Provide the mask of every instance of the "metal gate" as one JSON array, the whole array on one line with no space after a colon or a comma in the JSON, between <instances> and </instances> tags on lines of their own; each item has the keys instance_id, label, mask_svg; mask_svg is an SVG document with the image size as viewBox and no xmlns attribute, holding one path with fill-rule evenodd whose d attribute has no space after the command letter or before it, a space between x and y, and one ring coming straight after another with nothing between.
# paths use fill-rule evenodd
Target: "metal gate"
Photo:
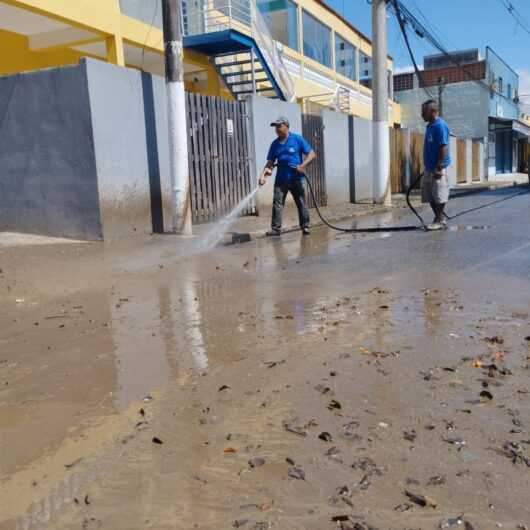
<instances>
[{"instance_id":1,"label":"metal gate","mask_svg":"<svg viewBox=\"0 0 530 530\"><path fill-rule=\"evenodd\" d=\"M246 103L238 101L231 102L220 98L191 93L186 93L187 111L189 171L192 217L195 223L211 221L220 218L232 210L252 190L249 162L249 149L247 131L247 114ZM250 215L255 214L255 204L250 204L243 214Z\"/></svg>"},{"instance_id":2,"label":"metal gate","mask_svg":"<svg viewBox=\"0 0 530 530\"><path fill-rule=\"evenodd\" d=\"M316 202L319 207L327 205L327 199L325 175L324 131L323 120L321 116L306 114L302 114L302 133L304 137L310 144L317 155L317 157L313 163L308 166L306 173L307 177L310 181L314 191ZM309 197L308 203L310 207L314 207L315 205L311 197Z\"/></svg>"}]
</instances>

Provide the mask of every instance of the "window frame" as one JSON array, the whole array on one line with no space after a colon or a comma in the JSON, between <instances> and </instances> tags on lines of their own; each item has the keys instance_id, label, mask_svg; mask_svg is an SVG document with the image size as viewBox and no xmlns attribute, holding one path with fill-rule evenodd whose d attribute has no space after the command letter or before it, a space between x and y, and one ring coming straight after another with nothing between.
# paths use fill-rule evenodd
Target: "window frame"
<instances>
[{"instance_id":1,"label":"window frame","mask_svg":"<svg viewBox=\"0 0 530 530\"><path fill-rule=\"evenodd\" d=\"M316 62L322 66L335 71L334 64L334 44L333 35L334 33L333 28L322 22L314 15L311 12L304 8L302 8L301 19L301 25L302 47L301 52L304 57ZM310 18L317 24L325 28L329 31L329 64L323 63L317 59L306 54L305 49L305 28L304 15L306 15Z\"/></svg>"},{"instance_id":2,"label":"window frame","mask_svg":"<svg viewBox=\"0 0 530 530\"><path fill-rule=\"evenodd\" d=\"M300 41L301 29L301 23L299 15L299 9L300 5L298 1L292 0L285 0L287 4L291 4L294 8L294 17L296 25L296 36L294 40L296 47L293 48L291 45L281 41L275 38L272 34L271 28L269 26L269 30L273 39L274 40L282 45L287 47L293 50L298 53L301 53L300 49L301 45ZM259 10L259 6L257 2L256 7L260 13L263 18L266 19L266 15ZM288 24L289 20L287 16L287 30L289 30Z\"/></svg>"},{"instance_id":3,"label":"window frame","mask_svg":"<svg viewBox=\"0 0 530 530\"><path fill-rule=\"evenodd\" d=\"M359 50L359 65L358 80L359 84L366 88L371 90L373 86L373 57L369 55L361 50ZM369 78L365 78L370 80L369 84L368 82L369 87L368 85L363 83L363 80L361 76L362 67L361 60L362 56L364 56L368 58L371 65L371 74Z\"/></svg>"},{"instance_id":4,"label":"window frame","mask_svg":"<svg viewBox=\"0 0 530 530\"><path fill-rule=\"evenodd\" d=\"M334 34L334 46L333 48L335 57L334 58L334 69L336 73L344 77L349 80L354 82L358 82L359 77L358 66L358 60L359 48L350 41L337 32L333 32ZM341 40L352 47L354 52L353 57L353 78L341 72L337 68L337 60L338 62L337 53L337 39Z\"/></svg>"}]
</instances>

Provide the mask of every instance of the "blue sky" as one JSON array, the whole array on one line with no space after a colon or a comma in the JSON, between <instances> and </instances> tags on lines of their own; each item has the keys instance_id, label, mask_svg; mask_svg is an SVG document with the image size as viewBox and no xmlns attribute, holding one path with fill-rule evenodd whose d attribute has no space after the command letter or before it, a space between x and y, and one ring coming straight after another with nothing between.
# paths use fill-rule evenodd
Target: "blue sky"
<instances>
[{"instance_id":1,"label":"blue sky","mask_svg":"<svg viewBox=\"0 0 530 530\"><path fill-rule=\"evenodd\" d=\"M439 39L447 49L456 49L479 48L483 55L487 44L511 66L520 74L520 93L530 94L530 34L518 25L503 5L503 0L401 0L430 30L434 29ZM325 0L329 5L342 14L355 26L370 37L371 31L370 6L366 0ZM400 35L394 15L388 19L388 39L389 53L394 57L397 68L412 65ZM425 54L437 53L427 43L412 34L411 44L420 65ZM504 2L511 2L524 18L530 32L530 0L504 0Z\"/></svg>"}]
</instances>

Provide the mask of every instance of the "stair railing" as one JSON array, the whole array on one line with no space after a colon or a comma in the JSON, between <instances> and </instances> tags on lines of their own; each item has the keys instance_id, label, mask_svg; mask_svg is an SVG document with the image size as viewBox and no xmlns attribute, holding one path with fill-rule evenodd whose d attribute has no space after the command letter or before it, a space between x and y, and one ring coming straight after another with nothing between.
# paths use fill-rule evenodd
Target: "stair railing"
<instances>
[{"instance_id":1,"label":"stair railing","mask_svg":"<svg viewBox=\"0 0 530 530\"><path fill-rule=\"evenodd\" d=\"M266 21L257 7L255 0L249 0L251 5L252 21L251 32L254 40L258 46L268 66L286 101L293 102L295 99L295 91L293 82L287 69L282 59L276 43L272 37Z\"/></svg>"},{"instance_id":2,"label":"stair railing","mask_svg":"<svg viewBox=\"0 0 530 530\"><path fill-rule=\"evenodd\" d=\"M185 0L183 7L184 35L192 36L234 29L252 37L256 43L276 83L287 101L295 101L294 85L287 69L282 59L276 43L272 37L266 22L256 5L256 0Z\"/></svg>"}]
</instances>

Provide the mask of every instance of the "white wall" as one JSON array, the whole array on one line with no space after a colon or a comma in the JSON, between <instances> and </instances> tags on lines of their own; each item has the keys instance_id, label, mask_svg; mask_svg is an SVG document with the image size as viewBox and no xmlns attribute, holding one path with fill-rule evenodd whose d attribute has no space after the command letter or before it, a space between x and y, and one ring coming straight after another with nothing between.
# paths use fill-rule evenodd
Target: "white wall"
<instances>
[{"instance_id":1,"label":"white wall","mask_svg":"<svg viewBox=\"0 0 530 530\"><path fill-rule=\"evenodd\" d=\"M249 128L249 143L252 158L250 168L256 182L265 164L268 151L271 143L276 137L274 128L269 124L280 116L286 116L290 122L290 131L302 134L301 108L298 104L257 96L252 96L249 100L250 121ZM272 206L274 179L274 174L259 192L257 201L258 209Z\"/></svg>"},{"instance_id":2,"label":"white wall","mask_svg":"<svg viewBox=\"0 0 530 530\"><path fill-rule=\"evenodd\" d=\"M354 156L355 178L355 202L373 200L373 171L372 148L372 121L360 118L354 118Z\"/></svg>"},{"instance_id":3,"label":"white wall","mask_svg":"<svg viewBox=\"0 0 530 530\"><path fill-rule=\"evenodd\" d=\"M325 173L328 205L334 205L348 203L350 199L350 177L348 116L345 114L325 109L322 113L324 128Z\"/></svg>"}]
</instances>

